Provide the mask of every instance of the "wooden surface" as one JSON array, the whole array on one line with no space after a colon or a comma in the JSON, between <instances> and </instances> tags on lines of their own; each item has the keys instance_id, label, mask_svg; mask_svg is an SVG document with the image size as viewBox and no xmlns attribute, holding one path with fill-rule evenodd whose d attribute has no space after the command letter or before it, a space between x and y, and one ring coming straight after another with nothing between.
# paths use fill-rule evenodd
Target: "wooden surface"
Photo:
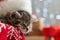
<instances>
[{"instance_id":1,"label":"wooden surface","mask_svg":"<svg viewBox=\"0 0 60 40\"><path fill-rule=\"evenodd\" d=\"M42 36L28 36L27 35L26 40L44 40L44 37Z\"/></svg>"}]
</instances>

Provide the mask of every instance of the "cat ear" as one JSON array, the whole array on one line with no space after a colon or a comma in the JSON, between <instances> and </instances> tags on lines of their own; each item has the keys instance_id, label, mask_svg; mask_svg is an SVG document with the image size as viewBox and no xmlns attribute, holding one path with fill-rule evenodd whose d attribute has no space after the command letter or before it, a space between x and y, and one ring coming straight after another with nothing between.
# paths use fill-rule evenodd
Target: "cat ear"
<instances>
[{"instance_id":1,"label":"cat ear","mask_svg":"<svg viewBox=\"0 0 60 40\"><path fill-rule=\"evenodd\" d=\"M22 18L23 15L20 13L16 11L16 15L20 17L18 18Z\"/></svg>"}]
</instances>

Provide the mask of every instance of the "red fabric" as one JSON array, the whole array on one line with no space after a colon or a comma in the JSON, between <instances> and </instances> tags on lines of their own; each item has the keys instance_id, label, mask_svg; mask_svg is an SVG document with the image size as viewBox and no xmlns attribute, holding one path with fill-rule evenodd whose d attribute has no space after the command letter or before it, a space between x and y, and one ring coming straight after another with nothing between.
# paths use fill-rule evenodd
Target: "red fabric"
<instances>
[{"instance_id":1,"label":"red fabric","mask_svg":"<svg viewBox=\"0 0 60 40\"><path fill-rule=\"evenodd\" d=\"M59 34L60 32L60 26L58 25L52 25L50 29L51 30L52 30L51 34L52 32L54 36L56 36L58 32Z\"/></svg>"},{"instance_id":2,"label":"red fabric","mask_svg":"<svg viewBox=\"0 0 60 40\"><path fill-rule=\"evenodd\" d=\"M3 1L5 0L0 0L0 2Z\"/></svg>"},{"instance_id":3,"label":"red fabric","mask_svg":"<svg viewBox=\"0 0 60 40\"><path fill-rule=\"evenodd\" d=\"M55 40L60 40L60 30L58 30L55 34Z\"/></svg>"},{"instance_id":4,"label":"red fabric","mask_svg":"<svg viewBox=\"0 0 60 40\"><path fill-rule=\"evenodd\" d=\"M58 25L53 25L48 28L44 28L43 31L43 35L48 36L55 36L58 32L60 30L60 26Z\"/></svg>"},{"instance_id":5,"label":"red fabric","mask_svg":"<svg viewBox=\"0 0 60 40\"><path fill-rule=\"evenodd\" d=\"M48 34L49 30L48 28L44 28L43 30L43 34L44 36L48 36L49 32Z\"/></svg>"},{"instance_id":6,"label":"red fabric","mask_svg":"<svg viewBox=\"0 0 60 40\"><path fill-rule=\"evenodd\" d=\"M43 35L47 38L44 40L47 40L50 35L52 37L53 36L55 40L60 40L60 26L58 25L53 25L48 28L44 28L43 31Z\"/></svg>"},{"instance_id":7,"label":"red fabric","mask_svg":"<svg viewBox=\"0 0 60 40\"><path fill-rule=\"evenodd\" d=\"M23 34L24 33L22 33L15 28L7 24L6 25L2 23L0 23L0 40L25 40L25 38Z\"/></svg>"},{"instance_id":8,"label":"red fabric","mask_svg":"<svg viewBox=\"0 0 60 40\"><path fill-rule=\"evenodd\" d=\"M51 28L44 28L43 31L43 35L46 36L52 36L52 32L51 34L52 30L49 29Z\"/></svg>"}]
</instances>

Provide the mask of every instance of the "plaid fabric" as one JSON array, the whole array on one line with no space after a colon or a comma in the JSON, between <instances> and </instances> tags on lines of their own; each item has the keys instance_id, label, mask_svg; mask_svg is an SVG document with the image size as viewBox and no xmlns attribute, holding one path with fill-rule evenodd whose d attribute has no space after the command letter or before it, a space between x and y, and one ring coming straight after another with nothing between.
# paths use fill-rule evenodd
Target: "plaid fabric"
<instances>
[{"instance_id":1,"label":"plaid fabric","mask_svg":"<svg viewBox=\"0 0 60 40\"><path fill-rule=\"evenodd\" d=\"M25 38L23 34L23 32L22 34L19 30L18 32L17 29L7 24L6 25L2 23L0 23L0 40L25 40Z\"/></svg>"}]
</instances>

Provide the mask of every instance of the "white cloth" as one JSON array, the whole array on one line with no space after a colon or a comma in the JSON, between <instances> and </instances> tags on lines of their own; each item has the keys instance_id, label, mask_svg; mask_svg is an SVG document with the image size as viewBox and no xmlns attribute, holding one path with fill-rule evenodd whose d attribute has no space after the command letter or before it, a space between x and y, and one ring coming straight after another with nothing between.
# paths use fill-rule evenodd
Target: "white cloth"
<instances>
[{"instance_id":1,"label":"white cloth","mask_svg":"<svg viewBox=\"0 0 60 40\"><path fill-rule=\"evenodd\" d=\"M1 2L0 3L0 14L4 14L5 16L5 13L13 10L13 11L20 10L24 10L30 13L31 14L32 14L31 1L32 0L6 0Z\"/></svg>"}]
</instances>

